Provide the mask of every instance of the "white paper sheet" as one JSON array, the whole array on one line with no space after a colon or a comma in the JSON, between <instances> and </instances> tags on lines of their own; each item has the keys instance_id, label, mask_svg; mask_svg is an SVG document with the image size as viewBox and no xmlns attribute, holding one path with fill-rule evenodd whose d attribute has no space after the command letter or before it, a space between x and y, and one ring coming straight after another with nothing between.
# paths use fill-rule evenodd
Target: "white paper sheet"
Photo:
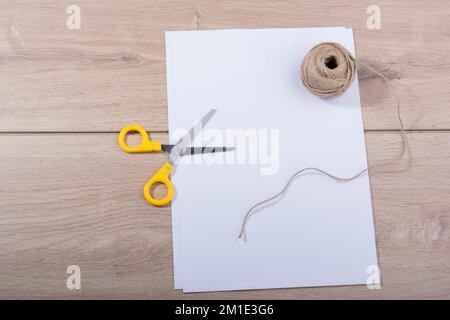
<instances>
[{"instance_id":1,"label":"white paper sheet","mask_svg":"<svg viewBox=\"0 0 450 320\"><path fill-rule=\"evenodd\" d=\"M305 175L297 179L282 199L254 215L247 226L248 242L237 239L242 217L250 206L280 190L291 174L304 167L315 166L342 176L350 176L367 166L366 155L357 81L339 99L323 100L308 93L299 83L299 68L304 55L316 44L327 41L338 42L354 53L353 30L342 28L316 28L312 29L281 29L166 32L166 45L169 119L169 131L172 141L181 128L188 129L211 108L219 110L206 128L220 130L224 137L231 131L239 129L268 133L279 130L279 152L273 152L270 167L277 163L275 174L262 176L261 169L269 166L261 164L193 164L207 161L206 156L198 155L184 159L171 178L176 187L176 199L172 202L175 288L183 288L185 292L332 285L365 284L368 278L367 268L377 263L369 181L367 175L348 183L340 183L316 174ZM220 136L209 132L209 139L216 138L211 144L236 144L237 148L250 148L244 143L241 147L238 141L221 141Z\"/></svg>"}]
</instances>

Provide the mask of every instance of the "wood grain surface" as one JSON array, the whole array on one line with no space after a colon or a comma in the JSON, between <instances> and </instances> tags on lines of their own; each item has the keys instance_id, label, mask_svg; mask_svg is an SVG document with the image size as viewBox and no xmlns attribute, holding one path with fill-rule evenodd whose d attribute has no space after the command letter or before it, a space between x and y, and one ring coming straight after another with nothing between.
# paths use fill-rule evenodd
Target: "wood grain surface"
<instances>
[{"instance_id":1,"label":"wood grain surface","mask_svg":"<svg viewBox=\"0 0 450 320\"><path fill-rule=\"evenodd\" d=\"M381 9L381 30L369 30L366 25L368 1L217 1L173 1L115 0L94 2L85 0L75 1L81 9L81 30L68 30L66 24L68 3L55 0L0 1L0 298L293 298L450 298L450 172L449 168L450 148L450 27L448 21L450 10L447 1L380 1L376 3ZM170 208L156 209L147 204L141 194L142 183L166 160L166 155L158 154L131 156L120 151L116 142L118 130L125 124L136 122L151 130L155 139L167 140L167 111L164 42L164 31L235 28L346 26L354 28L357 57L385 75L390 80L385 84L362 68L358 69L369 162L373 163L393 157L400 146L394 90L398 93L408 130L409 154L400 163L370 172L382 286L381 290L369 290L364 286L242 291L238 292L185 294L173 289L171 227ZM66 289L66 267L72 264L79 265L82 271L82 290Z\"/></svg>"}]
</instances>

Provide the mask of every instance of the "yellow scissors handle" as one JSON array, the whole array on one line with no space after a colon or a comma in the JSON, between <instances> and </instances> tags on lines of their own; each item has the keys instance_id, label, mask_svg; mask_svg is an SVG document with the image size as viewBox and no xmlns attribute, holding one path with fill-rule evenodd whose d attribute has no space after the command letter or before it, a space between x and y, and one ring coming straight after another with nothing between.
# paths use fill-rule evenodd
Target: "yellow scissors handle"
<instances>
[{"instance_id":1,"label":"yellow scissors handle","mask_svg":"<svg viewBox=\"0 0 450 320\"><path fill-rule=\"evenodd\" d=\"M155 152L161 151L161 143L156 141L151 141L150 137L145 129L138 125L128 125L121 130L119 134L118 141L119 145L125 152L130 153ZM126 141L126 136L132 132L138 132L141 137L141 141L140 145L136 146L129 146Z\"/></svg>"},{"instance_id":2,"label":"yellow scissors handle","mask_svg":"<svg viewBox=\"0 0 450 320\"><path fill-rule=\"evenodd\" d=\"M143 191L145 197L148 202L155 206L163 206L167 204L171 201L174 193L174 187L169 178L170 174L173 170L173 166L167 161L161 168L145 185ZM164 184L167 189L167 195L162 199L156 199L152 196L151 191L152 186L159 183Z\"/></svg>"}]
</instances>

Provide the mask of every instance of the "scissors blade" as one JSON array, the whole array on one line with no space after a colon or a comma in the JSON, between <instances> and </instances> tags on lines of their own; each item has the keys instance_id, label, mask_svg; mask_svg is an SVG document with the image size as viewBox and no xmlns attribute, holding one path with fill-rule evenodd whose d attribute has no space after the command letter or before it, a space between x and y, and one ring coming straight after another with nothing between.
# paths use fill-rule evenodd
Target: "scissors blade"
<instances>
[{"instance_id":1,"label":"scissors blade","mask_svg":"<svg viewBox=\"0 0 450 320\"><path fill-rule=\"evenodd\" d=\"M194 139L198 134L206 125L214 115L218 111L215 109L211 109L195 126L191 128L187 134L177 142L175 146L172 149L170 153L169 160L172 165L176 165L181 157L186 151Z\"/></svg>"},{"instance_id":2,"label":"scissors blade","mask_svg":"<svg viewBox=\"0 0 450 320\"><path fill-rule=\"evenodd\" d=\"M218 147L214 146L210 147L188 147L182 155L183 156L198 154L213 153L222 152L226 152L235 150L235 147L224 147L226 146ZM162 150L169 153L169 155L171 151L175 145L163 144L161 146Z\"/></svg>"},{"instance_id":3,"label":"scissors blade","mask_svg":"<svg viewBox=\"0 0 450 320\"><path fill-rule=\"evenodd\" d=\"M186 151L181 155L184 156L198 154L212 153L212 154L220 152L226 152L235 150L235 147L190 147L186 149Z\"/></svg>"}]
</instances>

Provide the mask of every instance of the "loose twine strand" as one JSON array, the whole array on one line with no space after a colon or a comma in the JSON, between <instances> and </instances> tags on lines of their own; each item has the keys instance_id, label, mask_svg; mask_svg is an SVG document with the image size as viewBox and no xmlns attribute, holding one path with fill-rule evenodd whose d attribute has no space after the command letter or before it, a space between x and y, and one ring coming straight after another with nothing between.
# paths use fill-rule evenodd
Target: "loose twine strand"
<instances>
[{"instance_id":1,"label":"loose twine strand","mask_svg":"<svg viewBox=\"0 0 450 320\"><path fill-rule=\"evenodd\" d=\"M312 48L303 61L301 68L301 80L306 89L313 94L326 99L338 96L344 93L351 84L355 76L356 70L356 61L353 57L350 52L340 45L335 43L323 43ZM400 125L401 143L401 148L397 156L389 160L371 165L352 176L348 177L341 177L328 172L316 167L307 167L300 170L291 175L284 187L279 192L272 196L255 204L248 210L243 219L240 231L239 238L247 242L246 230L246 226L250 218L257 212L256 209L267 203L278 198L286 193L291 185L302 173L310 171L324 175L339 182L348 182L353 181L372 169L388 166L400 161L403 157L407 150L407 140L405 132L404 125L401 115L399 97L394 86L393 87L395 96L397 103L397 117ZM389 80L384 75L358 59L358 64L365 67L386 82Z\"/></svg>"}]
</instances>

